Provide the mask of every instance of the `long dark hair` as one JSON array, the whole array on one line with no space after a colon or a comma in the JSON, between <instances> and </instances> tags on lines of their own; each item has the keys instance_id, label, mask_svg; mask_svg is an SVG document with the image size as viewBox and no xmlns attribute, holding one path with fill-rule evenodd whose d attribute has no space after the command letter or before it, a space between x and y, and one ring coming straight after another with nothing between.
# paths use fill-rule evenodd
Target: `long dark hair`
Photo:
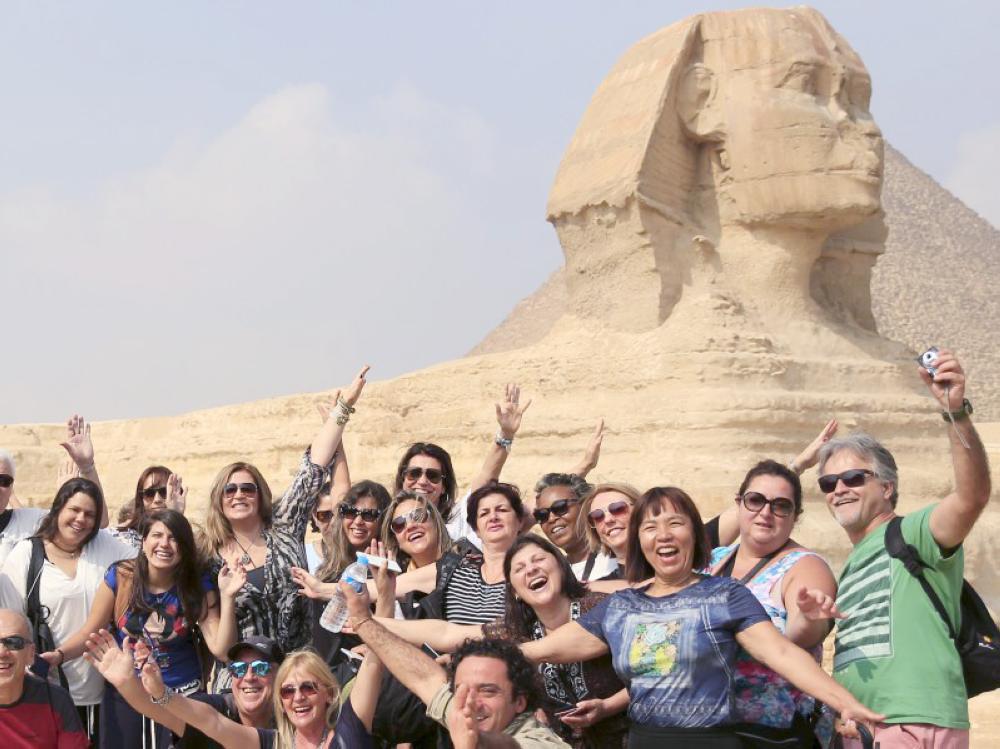
<instances>
[{"instance_id":1,"label":"long dark hair","mask_svg":"<svg viewBox=\"0 0 1000 749\"><path fill-rule=\"evenodd\" d=\"M155 523L160 522L170 531L177 543L179 562L174 571L174 581L182 606L183 614L191 628L200 620L204 598L198 554L191 525L184 515L174 510L164 509L145 516L140 532L144 542ZM131 561L134 572L128 609L133 613L152 613L154 609L146 601L149 579L148 561L144 552L140 552L136 559Z\"/></svg>"},{"instance_id":2,"label":"long dark hair","mask_svg":"<svg viewBox=\"0 0 1000 749\"><path fill-rule=\"evenodd\" d=\"M128 529L139 530L146 514L143 492L145 483L150 476L157 475L165 486L172 471L163 465L153 465L143 470L138 479L133 500L133 506L131 518L121 529Z\"/></svg>"},{"instance_id":3,"label":"long dark hair","mask_svg":"<svg viewBox=\"0 0 1000 749\"><path fill-rule=\"evenodd\" d=\"M400 492L403 488L403 480L405 471L411 459L419 455L425 455L438 461L441 465L443 476L443 492L438 503L438 510L446 523L450 521L454 508L457 489L457 484L451 458L448 452L436 444L427 442L416 442L409 447L402 457L397 468L394 484L394 493Z\"/></svg>"},{"instance_id":4,"label":"long dark hair","mask_svg":"<svg viewBox=\"0 0 1000 749\"><path fill-rule=\"evenodd\" d=\"M503 567L505 582L505 597L506 625L516 642L531 640L531 629L538 616L529 605L517 597L510 581L512 558L520 550L529 545L533 545L554 557L562 575L562 584L560 592L571 600L582 599L587 593L587 589L576 577L566 556L548 540L536 534L528 533L518 537L504 557Z\"/></svg>"},{"instance_id":5,"label":"long dark hair","mask_svg":"<svg viewBox=\"0 0 1000 749\"><path fill-rule=\"evenodd\" d=\"M81 545L85 547L99 532L105 504L103 492L97 484L85 478L74 478L67 481L58 489L49 512L42 520L35 535L47 541L52 541L57 533L58 527L57 519L59 514L74 495L81 493L92 499L95 505L95 521L92 529Z\"/></svg>"},{"instance_id":6,"label":"long dark hair","mask_svg":"<svg viewBox=\"0 0 1000 749\"><path fill-rule=\"evenodd\" d=\"M349 541L344 530L343 518L337 513L322 540L324 560L315 576L325 582L334 582L338 580L345 569L356 560L357 551ZM374 500L379 511L383 514L391 501L391 497L387 490L380 483L370 480L363 480L352 485L348 493L338 506L355 506L362 498L370 498ZM377 539L379 535L380 525L376 522L373 539Z\"/></svg>"}]
</instances>

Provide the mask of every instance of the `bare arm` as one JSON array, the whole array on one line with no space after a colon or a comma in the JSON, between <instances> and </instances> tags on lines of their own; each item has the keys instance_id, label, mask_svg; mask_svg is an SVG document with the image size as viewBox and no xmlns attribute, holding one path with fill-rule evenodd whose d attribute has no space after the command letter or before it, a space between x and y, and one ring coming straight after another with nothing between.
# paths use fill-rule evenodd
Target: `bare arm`
<instances>
[{"instance_id":1,"label":"bare arm","mask_svg":"<svg viewBox=\"0 0 1000 749\"><path fill-rule=\"evenodd\" d=\"M481 639L483 634L482 625L461 625L435 619L426 619L412 620L377 617L377 622L393 634L416 647L425 643L435 650L442 653L452 652L468 639Z\"/></svg>"},{"instance_id":2,"label":"bare arm","mask_svg":"<svg viewBox=\"0 0 1000 749\"><path fill-rule=\"evenodd\" d=\"M817 464L819 452L823 445L834 437L839 427L838 421L834 418L829 420L820 432L788 466L796 474L800 475Z\"/></svg>"},{"instance_id":3,"label":"bare arm","mask_svg":"<svg viewBox=\"0 0 1000 749\"><path fill-rule=\"evenodd\" d=\"M350 700L355 713L370 734L378 702L382 680L383 664L373 651L369 651L363 662L350 695ZM395 600L390 596L378 598L375 614L380 617L392 617L395 607ZM391 574L384 568L375 567L372 572L384 584ZM379 542L373 541L369 552L379 556L385 556L384 546Z\"/></svg>"},{"instance_id":4,"label":"bare arm","mask_svg":"<svg viewBox=\"0 0 1000 749\"><path fill-rule=\"evenodd\" d=\"M338 423L338 417L342 420L341 409L335 408L330 413L312 443L310 452L312 461L315 465L325 467L329 465L333 458L338 446L341 442L345 424ZM365 377L370 367L366 364L349 386L336 394L334 398L335 403L339 398L351 409L360 397L365 383Z\"/></svg>"},{"instance_id":5,"label":"bare arm","mask_svg":"<svg viewBox=\"0 0 1000 749\"><path fill-rule=\"evenodd\" d=\"M62 658L55 650L41 655L47 660L55 665L61 665L62 662L72 660L79 657L84 653L88 637L93 633L107 627L111 621L114 611L115 594L103 580L98 587L88 618L82 627L58 646L63 654Z\"/></svg>"},{"instance_id":6,"label":"bare arm","mask_svg":"<svg viewBox=\"0 0 1000 749\"><path fill-rule=\"evenodd\" d=\"M65 441L60 443L79 470L81 476L93 482L103 489L99 476L96 469L94 448L90 434L91 428L84 418L75 414L67 420L67 436ZM107 528L109 521L107 502L103 502L102 513L99 524L101 528Z\"/></svg>"},{"instance_id":7,"label":"bare arm","mask_svg":"<svg viewBox=\"0 0 1000 749\"><path fill-rule=\"evenodd\" d=\"M607 643L586 630L576 622L568 622L541 639L521 644L521 649L527 659L535 663L543 662L550 663L568 663L593 659L609 652Z\"/></svg>"},{"instance_id":8,"label":"bare arm","mask_svg":"<svg viewBox=\"0 0 1000 749\"><path fill-rule=\"evenodd\" d=\"M749 627L736 635L737 641L751 656L775 671L802 690L834 708L842 718L875 722L883 720L885 716L874 713L863 705L849 692L825 672L810 655L783 636L770 621L763 621Z\"/></svg>"},{"instance_id":9,"label":"bare arm","mask_svg":"<svg viewBox=\"0 0 1000 749\"><path fill-rule=\"evenodd\" d=\"M236 617L235 598L246 581L246 571L242 564L238 563L236 569L230 569L228 564L223 566L218 575L218 598L213 591L205 595L201 619L199 624L209 649L217 659L224 662L228 660L227 654L230 648L236 643L238 635Z\"/></svg>"},{"instance_id":10,"label":"bare arm","mask_svg":"<svg viewBox=\"0 0 1000 749\"><path fill-rule=\"evenodd\" d=\"M728 546L734 543L739 537L739 520L738 505L734 502L730 507L721 513L718 517L719 525L718 523L719 542L721 546Z\"/></svg>"},{"instance_id":11,"label":"bare arm","mask_svg":"<svg viewBox=\"0 0 1000 749\"><path fill-rule=\"evenodd\" d=\"M350 490L351 482L347 458L342 440L336 452L331 470L331 495L335 504L343 500Z\"/></svg>"},{"instance_id":12,"label":"bare arm","mask_svg":"<svg viewBox=\"0 0 1000 749\"><path fill-rule=\"evenodd\" d=\"M988 460L984 447L969 415L948 425L948 429L956 489L941 501L932 512L929 521L931 533L941 548L947 550L955 548L963 542L988 502L991 490ZM942 349L935 364L938 373L932 380L928 372L920 367L920 376L944 411L957 411L961 409L965 393L966 378L962 367L951 351Z\"/></svg>"},{"instance_id":13,"label":"bare arm","mask_svg":"<svg viewBox=\"0 0 1000 749\"><path fill-rule=\"evenodd\" d=\"M498 433L505 439L513 440L521 425L521 418L531 404L530 398L522 407L520 403L520 387L514 383L506 386L503 402L496 404L496 416L498 424ZM498 480L508 456L508 451L493 440L490 444L486 458L480 471L473 479L469 487L469 492L473 492L491 481Z\"/></svg>"},{"instance_id":14,"label":"bare arm","mask_svg":"<svg viewBox=\"0 0 1000 749\"><path fill-rule=\"evenodd\" d=\"M581 461L569 472L584 478L597 466L599 459L604 433L604 419L600 418L596 427L589 439Z\"/></svg>"},{"instance_id":15,"label":"bare arm","mask_svg":"<svg viewBox=\"0 0 1000 749\"><path fill-rule=\"evenodd\" d=\"M830 632L833 616L837 614L834 604L837 592L837 585L829 566L819 557L807 556L796 562L785 576L782 586L782 597L787 613L785 636L801 648L810 648L822 642Z\"/></svg>"}]
</instances>

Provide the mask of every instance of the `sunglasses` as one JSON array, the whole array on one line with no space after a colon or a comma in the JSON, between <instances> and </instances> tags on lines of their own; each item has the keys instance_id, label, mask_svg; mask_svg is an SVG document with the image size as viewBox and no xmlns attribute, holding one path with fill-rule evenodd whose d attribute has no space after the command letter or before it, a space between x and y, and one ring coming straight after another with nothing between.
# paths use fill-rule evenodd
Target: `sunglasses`
<instances>
[{"instance_id":1,"label":"sunglasses","mask_svg":"<svg viewBox=\"0 0 1000 749\"><path fill-rule=\"evenodd\" d=\"M544 524L549 520L550 516L561 517L565 516L568 512L571 506L580 502L579 498L564 498L554 502L547 508L537 508L533 510L533 515L536 521L540 524Z\"/></svg>"},{"instance_id":2,"label":"sunglasses","mask_svg":"<svg viewBox=\"0 0 1000 749\"><path fill-rule=\"evenodd\" d=\"M248 483L227 483L223 488L223 493L225 497L230 498L236 495L238 491L242 492L244 496L252 497L257 495L258 491L258 488L256 484L247 482Z\"/></svg>"},{"instance_id":3,"label":"sunglasses","mask_svg":"<svg viewBox=\"0 0 1000 749\"><path fill-rule=\"evenodd\" d=\"M142 496L146 499L152 499L157 495L165 499L167 495L167 487L163 485L161 486L157 486L146 488L141 491Z\"/></svg>"},{"instance_id":4,"label":"sunglasses","mask_svg":"<svg viewBox=\"0 0 1000 749\"><path fill-rule=\"evenodd\" d=\"M0 474L0 488L7 488L12 485L14 481L14 477L8 474Z\"/></svg>"},{"instance_id":5,"label":"sunglasses","mask_svg":"<svg viewBox=\"0 0 1000 749\"><path fill-rule=\"evenodd\" d=\"M341 504L338 508L339 515L343 518L355 519L360 515L363 521L371 523L377 521L381 514L381 510L377 509L362 509L351 505Z\"/></svg>"},{"instance_id":6,"label":"sunglasses","mask_svg":"<svg viewBox=\"0 0 1000 749\"><path fill-rule=\"evenodd\" d=\"M836 490L838 482L843 482L846 487L855 488L862 486L869 476L875 477L875 473L868 469L851 469L838 474L829 474L818 477L818 484L822 492L826 493L830 493Z\"/></svg>"},{"instance_id":7,"label":"sunglasses","mask_svg":"<svg viewBox=\"0 0 1000 749\"><path fill-rule=\"evenodd\" d=\"M288 700L293 699L297 692L301 693L303 697L309 698L318 694L320 689L315 682L309 681L305 681L297 685L284 685L280 687L279 693L282 700Z\"/></svg>"},{"instance_id":8,"label":"sunglasses","mask_svg":"<svg viewBox=\"0 0 1000 749\"><path fill-rule=\"evenodd\" d=\"M444 477L444 473L440 469L415 467L406 469L403 474L406 479L411 482L416 482L424 475L429 482L436 485L441 483Z\"/></svg>"},{"instance_id":9,"label":"sunglasses","mask_svg":"<svg viewBox=\"0 0 1000 749\"><path fill-rule=\"evenodd\" d=\"M429 514L428 510L424 507L417 507L404 515L396 516L390 523L391 530L397 534L403 533L408 523L419 524L425 522Z\"/></svg>"},{"instance_id":10,"label":"sunglasses","mask_svg":"<svg viewBox=\"0 0 1000 749\"><path fill-rule=\"evenodd\" d=\"M619 500L611 503L607 506L606 511L603 509L595 509L588 513L588 517L591 526L596 526L600 523L605 520L607 516L621 516L628 512L632 505L626 501Z\"/></svg>"},{"instance_id":11,"label":"sunglasses","mask_svg":"<svg viewBox=\"0 0 1000 749\"><path fill-rule=\"evenodd\" d=\"M262 660L255 660L250 663L239 661L230 663L227 667L233 678L241 679L245 677L249 670L260 677L267 676L270 672L272 667L270 662Z\"/></svg>"},{"instance_id":12,"label":"sunglasses","mask_svg":"<svg viewBox=\"0 0 1000 749\"><path fill-rule=\"evenodd\" d=\"M15 635L0 638L0 644L9 651L18 651L23 650L26 646L28 641L24 637Z\"/></svg>"},{"instance_id":13,"label":"sunglasses","mask_svg":"<svg viewBox=\"0 0 1000 749\"><path fill-rule=\"evenodd\" d=\"M772 499L768 499L762 494L758 492L747 492L740 497L744 507L752 513L758 513L762 511L765 506L770 506L771 511L776 517L785 518L790 516L795 511L795 504L793 500L787 498L779 497Z\"/></svg>"},{"instance_id":14,"label":"sunglasses","mask_svg":"<svg viewBox=\"0 0 1000 749\"><path fill-rule=\"evenodd\" d=\"M314 516L319 522L326 523L332 519L334 512L333 510L319 510L314 512Z\"/></svg>"}]
</instances>

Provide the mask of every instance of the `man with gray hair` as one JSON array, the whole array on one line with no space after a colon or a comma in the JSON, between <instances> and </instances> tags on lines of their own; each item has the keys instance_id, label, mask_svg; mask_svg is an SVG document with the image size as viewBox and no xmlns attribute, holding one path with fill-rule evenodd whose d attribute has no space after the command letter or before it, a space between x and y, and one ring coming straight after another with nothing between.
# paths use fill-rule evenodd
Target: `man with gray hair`
<instances>
[{"instance_id":1,"label":"man with gray hair","mask_svg":"<svg viewBox=\"0 0 1000 749\"><path fill-rule=\"evenodd\" d=\"M968 702L960 659L947 627L919 583L886 549L886 531L895 514L899 485L897 466L891 453L870 435L858 433L824 444L819 457L819 484L833 518L845 529L854 547L840 576L837 605L848 617L838 624L834 661L834 677L861 701L886 717L886 722L876 727L875 738L884 749L915 746L940 749L969 747ZM949 350L939 351L933 376L921 366L920 376L942 408L949 435L955 487L947 497L901 519L902 538L916 550L925 566L924 575L943 603L957 632L964 567L963 542L989 500L991 486L987 456L971 420L972 407L965 396L966 378L960 363Z\"/></svg>"},{"instance_id":2,"label":"man with gray hair","mask_svg":"<svg viewBox=\"0 0 1000 749\"><path fill-rule=\"evenodd\" d=\"M0 448L0 565L1 567L10 549L19 541L34 533L45 514L45 510L20 506L12 501L13 497L16 468L13 455L6 450Z\"/></svg>"}]
</instances>

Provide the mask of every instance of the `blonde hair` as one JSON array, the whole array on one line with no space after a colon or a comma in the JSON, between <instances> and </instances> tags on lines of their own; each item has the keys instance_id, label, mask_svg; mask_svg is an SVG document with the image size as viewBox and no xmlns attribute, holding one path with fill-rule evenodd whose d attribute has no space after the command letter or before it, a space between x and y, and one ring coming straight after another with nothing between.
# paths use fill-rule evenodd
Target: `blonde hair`
<instances>
[{"instance_id":1,"label":"blonde hair","mask_svg":"<svg viewBox=\"0 0 1000 749\"><path fill-rule=\"evenodd\" d=\"M240 469L251 474L258 488L258 514L262 521L264 528L270 528L272 520L272 493L267 483L257 468L251 464L243 462L235 462L226 466L217 474L210 491L210 499L206 515L205 535L213 552L217 552L227 543L234 538L232 528L222 509L223 490L233 474Z\"/></svg>"},{"instance_id":2,"label":"blonde hair","mask_svg":"<svg viewBox=\"0 0 1000 749\"><path fill-rule=\"evenodd\" d=\"M630 500L630 504L634 507L640 497L639 491L631 485L624 483L603 483L595 486L583 497L577 519L577 533L586 537L590 552L602 552L609 556L614 556L614 552L607 545L603 543L595 528L590 524L588 515L591 509L592 501L598 495L609 492L616 492L624 495Z\"/></svg>"},{"instance_id":3,"label":"blonde hair","mask_svg":"<svg viewBox=\"0 0 1000 749\"><path fill-rule=\"evenodd\" d=\"M396 560L402 565L409 560L409 556L401 550L396 534L391 530L391 522L397 507L406 502L415 502L427 511L432 526L436 529L438 536L438 558L444 555L452 546L452 541L444 520L437 508L423 496L411 491L400 491L395 497L383 514L381 535L381 539L386 548L388 554L395 555Z\"/></svg>"},{"instance_id":4,"label":"blonde hair","mask_svg":"<svg viewBox=\"0 0 1000 749\"><path fill-rule=\"evenodd\" d=\"M293 670L300 669L306 672L316 683L317 687L327 695L328 703L325 719L328 727L335 725L339 709L340 689L325 661L312 649L302 649L288 654L277 670L273 684L273 702L277 733L277 749L293 749L295 745L295 736L296 730L286 714L280 692L282 684Z\"/></svg>"}]
</instances>

